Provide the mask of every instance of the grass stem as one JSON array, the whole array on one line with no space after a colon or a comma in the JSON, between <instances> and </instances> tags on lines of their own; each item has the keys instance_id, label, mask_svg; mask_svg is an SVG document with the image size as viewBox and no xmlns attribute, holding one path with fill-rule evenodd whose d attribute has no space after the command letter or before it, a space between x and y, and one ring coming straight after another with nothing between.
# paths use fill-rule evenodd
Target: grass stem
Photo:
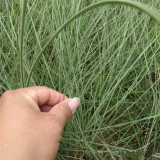
<instances>
[{"instance_id":1,"label":"grass stem","mask_svg":"<svg viewBox=\"0 0 160 160\"><path fill-rule=\"evenodd\" d=\"M22 2L21 17L21 31L20 36L21 34L20 43L20 52L19 56L20 60L20 71L21 79L22 87L25 87L24 82L23 67L23 44L24 30L24 26L25 16L26 8L27 0L23 0Z\"/></svg>"}]
</instances>

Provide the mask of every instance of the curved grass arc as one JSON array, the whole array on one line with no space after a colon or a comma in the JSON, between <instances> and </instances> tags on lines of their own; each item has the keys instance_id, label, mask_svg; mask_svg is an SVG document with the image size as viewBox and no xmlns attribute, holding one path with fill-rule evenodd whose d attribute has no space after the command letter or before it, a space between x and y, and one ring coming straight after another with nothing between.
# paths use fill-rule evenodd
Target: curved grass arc
<instances>
[{"instance_id":1,"label":"curved grass arc","mask_svg":"<svg viewBox=\"0 0 160 160\"><path fill-rule=\"evenodd\" d=\"M130 0L105 0L107 1L102 1L91 5L83 9L79 12L73 16L57 30L47 43L45 45L40 52L33 63L33 65L32 66L29 74L28 77L26 84L26 86L28 86L31 76L32 73L36 63L39 59L41 55L48 46L61 31L68 25L77 18L87 12L93 9L104 5L111 4L119 4L126 5L139 9L144 12L151 16L153 18L160 23L160 12L156 11L156 10L151 8L144 4L139 2L135 2Z\"/></svg>"}]
</instances>

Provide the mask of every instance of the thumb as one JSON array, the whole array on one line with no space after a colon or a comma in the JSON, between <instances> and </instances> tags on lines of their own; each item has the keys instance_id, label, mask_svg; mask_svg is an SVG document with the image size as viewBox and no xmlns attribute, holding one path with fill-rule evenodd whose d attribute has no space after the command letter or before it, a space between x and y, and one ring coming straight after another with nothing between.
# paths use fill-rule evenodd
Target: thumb
<instances>
[{"instance_id":1,"label":"thumb","mask_svg":"<svg viewBox=\"0 0 160 160\"><path fill-rule=\"evenodd\" d=\"M49 112L51 114L55 116L56 120L60 123L63 128L64 126L68 120L69 120L72 115L76 110L80 103L80 99L76 97L72 99L68 99L64 100L53 107Z\"/></svg>"}]
</instances>

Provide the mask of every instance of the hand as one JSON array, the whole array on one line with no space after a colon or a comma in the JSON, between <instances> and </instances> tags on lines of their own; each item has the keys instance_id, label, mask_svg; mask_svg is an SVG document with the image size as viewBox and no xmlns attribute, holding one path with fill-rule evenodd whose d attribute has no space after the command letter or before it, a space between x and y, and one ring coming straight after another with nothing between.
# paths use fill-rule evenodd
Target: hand
<instances>
[{"instance_id":1,"label":"hand","mask_svg":"<svg viewBox=\"0 0 160 160\"><path fill-rule=\"evenodd\" d=\"M22 88L15 90L11 90L4 93L0 99L0 160L52 160L55 158L58 151L62 133L65 125L68 120L72 115L78 106L80 102L79 98L68 99L70 98L65 97L63 101L63 94L49 88L45 87L29 87L27 88Z\"/></svg>"}]
</instances>

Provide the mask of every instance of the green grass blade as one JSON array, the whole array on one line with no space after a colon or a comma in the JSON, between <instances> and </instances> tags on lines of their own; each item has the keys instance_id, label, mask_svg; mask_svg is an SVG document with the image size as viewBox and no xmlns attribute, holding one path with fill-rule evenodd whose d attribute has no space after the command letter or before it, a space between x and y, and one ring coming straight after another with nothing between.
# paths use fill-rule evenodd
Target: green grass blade
<instances>
[{"instance_id":1,"label":"green grass blade","mask_svg":"<svg viewBox=\"0 0 160 160\"><path fill-rule=\"evenodd\" d=\"M24 83L23 68L23 42L24 30L24 26L25 16L26 8L27 0L23 0L22 4L21 15L21 31L20 35L21 33L20 44L20 57L19 55L20 59L20 69L21 79L22 87L24 87Z\"/></svg>"},{"instance_id":2,"label":"green grass blade","mask_svg":"<svg viewBox=\"0 0 160 160\"><path fill-rule=\"evenodd\" d=\"M68 25L77 18L82 15L88 11L101 6L108 4L119 4L131 6L136 8L146 13L156 20L160 23L160 13L154 9L153 9L142 3L138 2L136 2L128 0L106 0L108 1L104 1L96 3L85 8L76 14L72 17L57 30L56 32L45 45L40 52L33 63L33 64L30 71L27 81L26 85L28 86L30 79L32 73L35 65L36 63L39 59L44 51L48 46L61 31Z\"/></svg>"}]
</instances>

